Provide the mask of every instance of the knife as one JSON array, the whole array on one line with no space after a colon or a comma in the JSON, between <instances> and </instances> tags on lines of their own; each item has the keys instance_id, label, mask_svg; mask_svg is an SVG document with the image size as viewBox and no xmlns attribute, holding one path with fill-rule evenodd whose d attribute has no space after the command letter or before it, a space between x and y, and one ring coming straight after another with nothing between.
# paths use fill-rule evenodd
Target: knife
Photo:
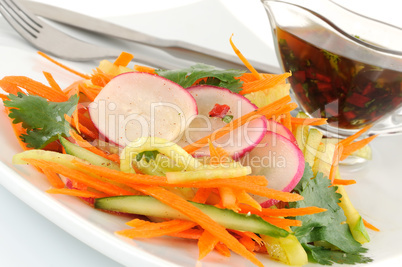
<instances>
[{"instance_id":1,"label":"knife","mask_svg":"<svg viewBox=\"0 0 402 267\"><path fill-rule=\"evenodd\" d=\"M132 41L161 49L176 56L177 54L177 47L186 50L187 54L191 54L198 58L201 56L211 58L213 61L217 59L225 61L233 68L233 64L237 67L245 68L241 61L236 56L227 54L211 49L186 42L178 40L171 40L159 38L145 33L124 27L107 21L69 10L54 6L38 2L23 0L24 6L32 12L39 16L67 25L81 29L116 38ZM250 60L250 63L258 70L273 73L278 73L278 69L276 67L260 62Z\"/></svg>"}]
</instances>

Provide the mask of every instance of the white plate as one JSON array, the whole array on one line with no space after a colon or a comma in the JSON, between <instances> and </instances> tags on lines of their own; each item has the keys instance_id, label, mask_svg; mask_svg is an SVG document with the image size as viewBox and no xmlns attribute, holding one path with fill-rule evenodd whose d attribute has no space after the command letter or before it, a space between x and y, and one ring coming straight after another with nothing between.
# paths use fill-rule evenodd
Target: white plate
<instances>
[{"instance_id":1,"label":"white plate","mask_svg":"<svg viewBox=\"0 0 402 267\"><path fill-rule=\"evenodd\" d=\"M5 115L1 111L0 118L1 131L0 136L0 183L12 193L48 219L79 240L121 264L128 266L195 266L198 253L197 247L193 242L167 238L159 238L138 241L121 238L115 235L114 231L125 228L124 222L129 218L113 216L93 209L76 199L68 196L50 195L43 192L50 187L44 178L32 168L24 166L13 166L11 162L12 155L19 153L20 149ZM401 266L402 258L402 227L401 223L402 219L402 196L399 192L402 185L401 175L402 169L400 151L402 151L402 135L376 139L372 145L374 153L373 160L360 168L342 168L341 172L344 179L356 179L358 183L347 188L351 199L363 217L381 229L380 233L369 232L373 241L366 245L369 249L368 255L376 261L365 266ZM43 82L46 81L40 73L44 70L53 73L55 78L63 85L69 84L75 77L62 71L35 54L35 50L31 48L12 31L4 21L0 20L0 60L4 63L0 65L0 76L11 75L25 75ZM206 267L239 266L253 266L248 262L234 254L231 258L225 258L213 253L202 261L202 266ZM64 62L82 72L89 72L96 63L79 63ZM262 262L269 266L284 266L260 256ZM62 238L55 242L63 242Z\"/></svg>"}]
</instances>

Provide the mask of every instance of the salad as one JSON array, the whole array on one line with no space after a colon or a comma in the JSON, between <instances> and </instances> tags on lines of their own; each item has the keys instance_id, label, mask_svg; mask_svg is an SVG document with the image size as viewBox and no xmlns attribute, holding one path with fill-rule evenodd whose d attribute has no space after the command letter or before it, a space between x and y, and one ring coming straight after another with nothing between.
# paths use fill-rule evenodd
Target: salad
<instances>
[{"instance_id":1,"label":"salad","mask_svg":"<svg viewBox=\"0 0 402 267\"><path fill-rule=\"evenodd\" d=\"M259 259L266 257L291 265L304 265L312 261L326 266L335 263L353 264L370 262L363 244L370 241L368 231L379 231L361 217L347 196L345 187L356 181L341 179L338 164L352 154L369 157L367 145L375 136L356 141L370 126L343 140L327 138L313 126L326 124L326 119L309 118L306 114L290 115L297 105L291 101L286 80L292 73L274 74L258 73L242 55L230 39L232 47L249 71L218 69L210 65L197 64L189 68L176 70L164 70L138 65L127 67L134 56L124 52L113 62L104 60L89 74L79 73L55 61L43 53L38 53L80 78L66 88L61 88L50 73L44 72L48 86L24 76L7 76L0 80L0 87L7 93L0 96L23 151L13 156L13 164L30 164L41 172L52 188L46 193L70 195L103 212L110 212L116 215L132 214L132 220L127 222L127 229L116 229L116 233L127 238L138 239L159 237L192 239L199 249L199 261L213 251L227 257L233 252L242 256L258 266L264 266Z\"/></svg>"}]
</instances>

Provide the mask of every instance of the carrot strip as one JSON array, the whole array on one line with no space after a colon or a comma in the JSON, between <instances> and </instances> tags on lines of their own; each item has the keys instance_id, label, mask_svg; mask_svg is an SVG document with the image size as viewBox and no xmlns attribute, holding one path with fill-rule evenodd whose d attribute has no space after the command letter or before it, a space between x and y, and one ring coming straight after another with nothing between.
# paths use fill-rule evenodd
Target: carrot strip
<instances>
[{"instance_id":1,"label":"carrot strip","mask_svg":"<svg viewBox=\"0 0 402 267\"><path fill-rule=\"evenodd\" d=\"M332 183L334 184L332 185L349 185L356 184L356 181L354 180L348 180L338 179L334 179Z\"/></svg>"},{"instance_id":2,"label":"carrot strip","mask_svg":"<svg viewBox=\"0 0 402 267\"><path fill-rule=\"evenodd\" d=\"M90 76L87 75L74 70L66 66L50 57L44 53L40 51L37 52L37 53L48 60L60 67L68 71L85 79L90 79Z\"/></svg>"},{"instance_id":3,"label":"carrot strip","mask_svg":"<svg viewBox=\"0 0 402 267\"><path fill-rule=\"evenodd\" d=\"M69 168L57 163L44 161L45 160L29 159L23 159L30 164L42 168L40 169L46 168L52 171L65 176L72 180L76 181L85 185L93 188L97 190L113 196L118 195L134 195L129 191L125 190L117 186L110 183L104 182L94 177L77 170Z\"/></svg>"},{"instance_id":4,"label":"carrot strip","mask_svg":"<svg viewBox=\"0 0 402 267\"><path fill-rule=\"evenodd\" d=\"M27 150L31 149L32 148L28 148L27 144L21 139L22 134L26 134L26 129L22 127L22 123L13 124L15 123L13 123L11 118L7 117L10 119L10 123L12 127L14 133L17 139L20 146L24 151ZM10 108L6 107L4 107L5 110L7 114L8 115L10 111Z\"/></svg>"},{"instance_id":5,"label":"carrot strip","mask_svg":"<svg viewBox=\"0 0 402 267\"><path fill-rule=\"evenodd\" d=\"M199 188L196 193L192 200L193 202L202 203L200 204L205 204L208 198L212 192L212 188Z\"/></svg>"},{"instance_id":6,"label":"carrot strip","mask_svg":"<svg viewBox=\"0 0 402 267\"><path fill-rule=\"evenodd\" d=\"M190 229L179 232L167 234L168 235L174 237L176 237L188 239L194 239L198 240L201 236L204 231L205 230L197 229Z\"/></svg>"},{"instance_id":7,"label":"carrot strip","mask_svg":"<svg viewBox=\"0 0 402 267\"><path fill-rule=\"evenodd\" d=\"M137 227L149 224L150 222L151 224L151 222L143 220L136 218L126 223L126 225L133 227Z\"/></svg>"},{"instance_id":8,"label":"carrot strip","mask_svg":"<svg viewBox=\"0 0 402 267\"><path fill-rule=\"evenodd\" d=\"M360 149L369 143L375 138L379 135L374 135L367 138L363 139L359 141L354 142L345 146L343 150L342 155L340 158L341 161L345 159L349 156L356 151Z\"/></svg>"},{"instance_id":9,"label":"carrot strip","mask_svg":"<svg viewBox=\"0 0 402 267\"><path fill-rule=\"evenodd\" d=\"M284 115L284 116L281 120L282 124L292 132L292 124L291 120L292 116L291 116L290 112L286 112Z\"/></svg>"},{"instance_id":10,"label":"carrot strip","mask_svg":"<svg viewBox=\"0 0 402 267\"><path fill-rule=\"evenodd\" d=\"M201 211L196 207L182 198L161 187L151 186L143 186L133 185L132 187L137 190L143 193L154 197L164 203L179 211L198 224L205 230L210 232L213 235L220 241L225 244L228 248L247 259L254 263L255 265L263 267L263 264L250 252L240 243L239 243L237 239L227 232L225 228L217 223L208 216Z\"/></svg>"},{"instance_id":11,"label":"carrot strip","mask_svg":"<svg viewBox=\"0 0 402 267\"><path fill-rule=\"evenodd\" d=\"M126 67L131 61L134 57L135 56L131 54L126 52L122 52L114 62L113 64L118 66L122 66Z\"/></svg>"},{"instance_id":12,"label":"carrot strip","mask_svg":"<svg viewBox=\"0 0 402 267\"><path fill-rule=\"evenodd\" d=\"M300 118L292 117L291 120L292 124L299 125L315 125L313 126L323 125L327 124L327 118Z\"/></svg>"},{"instance_id":13,"label":"carrot strip","mask_svg":"<svg viewBox=\"0 0 402 267\"><path fill-rule=\"evenodd\" d=\"M237 198L235 194L231 188L225 187L222 187L218 188L220 195L221 199L221 203L223 207L223 208L230 209L237 212L239 209L239 208L236 203Z\"/></svg>"},{"instance_id":14,"label":"carrot strip","mask_svg":"<svg viewBox=\"0 0 402 267\"><path fill-rule=\"evenodd\" d=\"M110 195L92 192L85 190L74 189L60 188L53 188L46 191L47 193L56 194L60 194L73 196L85 198L100 198L109 196Z\"/></svg>"},{"instance_id":15,"label":"carrot strip","mask_svg":"<svg viewBox=\"0 0 402 267\"><path fill-rule=\"evenodd\" d=\"M268 222L274 225L284 229L287 229L287 227L292 226L301 226L302 224L303 223L299 220L288 219L282 218L278 218L272 217L262 216L263 219Z\"/></svg>"},{"instance_id":16,"label":"carrot strip","mask_svg":"<svg viewBox=\"0 0 402 267\"><path fill-rule=\"evenodd\" d=\"M89 172L112 180L118 182L126 184L130 186L135 186L135 184L181 187L210 188L228 187L239 190L244 190L251 193L287 202L291 202L304 199L301 195L276 190L268 188L265 186L260 186L252 183L237 179L220 179L203 181L197 182L172 184L167 182L166 177L146 175L142 174L125 173L115 170L109 169L104 167L85 164L78 161L71 162L81 169Z\"/></svg>"},{"instance_id":17,"label":"carrot strip","mask_svg":"<svg viewBox=\"0 0 402 267\"><path fill-rule=\"evenodd\" d=\"M366 126L354 134L340 141L339 144L343 145L344 147L350 144L355 140L361 136L364 133L372 127L372 125L367 125L369 126Z\"/></svg>"},{"instance_id":18,"label":"carrot strip","mask_svg":"<svg viewBox=\"0 0 402 267\"><path fill-rule=\"evenodd\" d=\"M326 209L321 208L313 206L311 207L296 208L282 209L278 209L264 208L260 211L256 209L246 205L240 205L241 209L241 213L246 213L250 212L257 215L262 216L271 216L290 217L308 215L319 213L326 211Z\"/></svg>"},{"instance_id":19,"label":"carrot strip","mask_svg":"<svg viewBox=\"0 0 402 267\"><path fill-rule=\"evenodd\" d=\"M219 242L218 238L213 235L208 231L204 231L200 237L198 241L199 255L198 260L200 260L210 253L215 247L218 242Z\"/></svg>"},{"instance_id":20,"label":"carrot strip","mask_svg":"<svg viewBox=\"0 0 402 267\"><path fill-rule=\"evenodd\" d=\"M243 87L242 91L240 91L240 94L243 95L274 87L275 86L279 84L283 84L287 78L291 76L291 73L287 72L282 74L271 76L273 77L266 77L262 79L244 84Z\"/></svg>"},{"instance_id":21,"label":"carrot strip","mask_svg":"<svg viewBox=\"0 0 402 267\"><path fill-rule=\"evenodd\" d=\"M0 99L3 101L9 100L8 96L4 94L0 94Z\"/></svg>"},{"instance_id":22,"label":"carrot strip","mask_svg":"<svg viewBox=\"0 0 402 267\"><path fill-rule=\"evenodd\" d=\"M55 80L51 74L47 72L43 71L43 73L50 86L51 87L56 91L60 92L60 93L64 94L64 93L59 85Z\"/></svg>"},{"instance_id":23,"label":"carrot strip","mask_svg":"<svg viewBox=\"0 0 402 267\"><path fill-rule=\"evenodd\" d=\"M230 38L230 43L235 53L243 63L257 79L261 79L262 78L261 74L259 74L249 62L242 54L239 50L234 44L232 40L233 36L233 33Z\"/></svg>"},{"instance_id":24,"label":"carrot strip","mask_svg":"<svg viewBox=\"0 0 402 267\"><path fill-rule=\"evenodd\" d=\"M95 72L91 77L91 81L93 85L98 85L96 86L104 87L113 77L113 75L107 74L103 72L103 71L98 68L97 67Z\"/></svg>"},{"instance_id":25,"label":"carrot strip","mask_svg":"<svg viewBox=\"0 0 402 267\"><path fill-rule=\"evenodd\" d=\"M83 93L83 94L87 96L90 101L94 101L98 94L99 94L100 90L98 89L93 88L89 88L89 87L82 83L78 85L79 91Z\"/></svg>"},{"instance_id":26,"label":"carrot strip","mask_svg":"<svg viewBox=\"0 0 402 267\"><path fill-rule=\"evenodd\" d=\"M240 236L246 236L254 240L257 244L262 245L264 244L264 241L256 234L252 232L246 231L242 231L230 229L231 232L235 233Z\"/></svg>"},{"instance_id":27,"label":"carrot strip","mask_svg":"<svg viewBox=\"0 0 402 267\"><path fill-rule=\"evenodd\" d=\"M367 227L368 229L372 229L371 230L379 232L380 230L368 222L364 219L363 218L363 222L366 228Z\"/></svg>"},{"instance_id":28,"label":"carrot strip","mask_svg":"<svg viewBox=\"0 0 402 267\"><path fill-rule=\"evenodd\" d=\"M226 245L222 243L218 242L215 246L216 251L222 255L226 257L230 257L231 254L230 251Z\"/></svg>"},{"instance_id":29,"label":"carrot strip","mask_svg":"<svg viewBox=\"0 0 402 267\"><path fill-rule=\"evenodd\" d=\"M139 72L144 72L152 74L155 74L155 69L150 67L139 65L134 65L134 68L133 69Z\"/></svg>"},{"instance_id":30,"label":"carrot strip","mask_svg":"<svg viewBox=\"0 0 402 267\"><path fill-rule=\"evenodd\" d=\"M90 131L88 128L80 123L79 122L78 126L74 125L73 121L72 121L71 117L66 114L65 113L65 118L67 122L75 128L77 129L77 126L80 129L81 133L93 139L98 139L99 137L97 132Z\"/></svg>"},{"instance_id":31,"label":"carrot strip","mask_svg":"<svg viewBox=\"0 0 402 267\"><path fill-rule=\"evenodd\" d=\"M232 121L223 127L215 131L211 134L207 136L202 138L195 142L189 145L184 148L190 154L194 152L200 148L208 144L209 140L213 141L236 129L244 124L249 121L263 115L270 117L274 115L287 103L291 101L290 96L286 96L264 107L260 108Z\"/></svg>"},{"instance_id":32,"label":"carrot strip","mask_svg":"<svg viewBox=\"0 0 402 267\"><path fill-rule=\"evenodd\" d=\"M3 80L4 81L11 83L26 90L30 94L37 95L47 99L50 101L59 102L63 102L68 100L68 97L63 93L65 92L55 90L52 88L32 79L24 76L7 76L3 78Z\"/></svg>"},{"instance_id":33,"label":"carrot strip","mask_svg":"<svg viewBox=\"0 0 402 267\"><path fill-rule=\"evenodd\" d=\"M195 226L197 224L190 221L176 220L167 221L158 223L154 223L150 222L151 223L141 225L131 229L127 229L115 232L118 234L130 238L150 238L157 237L182 231L187 230Z\"/></svg>"},{"instance_id":34,"label":"carrot strip","mask_svg":"<svg viewBox=\"0 0 402 267\"><path fill-rule=\"evenodd\" d=\"M117 162L115 156L111 156L98 148L94 146L87 141L74 131L70 129L69 133L79 146L84 148L100 156L110 160L114 161L118 163L120 162L118 156L117 158Z\"/></svg>"},{"instance_id":35,"label":"carrot strip","mask_svg":"<svg viewBox=\"0 0 402 267\"><path fill-rule=\"evenodd\" d=\"M46 168L42 169L43 172L46 176L50 184L54 187L58 189L63 188L64 188L65 185L57 174L58 173L53 172Z\"/></svg>"},{"instance_id":36,"label":"carrot strip","mask_svg":"<svg viewBox=\"0 0 402 267\"><path fill-rule=\"evenodd\" d=\"M18 92L26 94L18 87L18 86L13 83L5 81L6 80L2 80L4 79L0 80L0 88L1 88L6 92L10 94L18 95L17 94Z\"/></svg>"},{"instance_id":37,"label":"carrot strip","mask_svg":"<svg viewBox=\"0 0 402 267\"><path fill-rule=\"evenodd\" d=\"M238 202L241 203L246 204L260 211L262 210L262 208L260 204L253 198L244 190L238 190L238 191L236 194Z\"/></svg>"}]
</instances>

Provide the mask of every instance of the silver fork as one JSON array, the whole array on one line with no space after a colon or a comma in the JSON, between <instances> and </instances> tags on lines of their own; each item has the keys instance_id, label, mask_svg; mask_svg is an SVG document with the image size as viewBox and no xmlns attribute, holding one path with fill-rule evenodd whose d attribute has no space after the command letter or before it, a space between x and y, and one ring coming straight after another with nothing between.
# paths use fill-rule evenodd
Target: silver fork
<instances>
[{"instance_id":1,"label":"silver fork","mask_svg":"<svg viewBox=\"0 0 402 267\"><path fill-rule=\"evenodd\" d=\"M116 58L121 52L121 50L114 49L91 44L75 38L53 27L44 21L40 19L21 5L18 0L0 0L0 13L19 34L35 47L41 51L57 57L73 61L87 61L110 58ZM171 68L178 68L177 64L172 64L169 62L160 62L155 58L149 57L142 55L135 55L136 61L162 68L170 69Z\"/></svg>"}]
</instances>

